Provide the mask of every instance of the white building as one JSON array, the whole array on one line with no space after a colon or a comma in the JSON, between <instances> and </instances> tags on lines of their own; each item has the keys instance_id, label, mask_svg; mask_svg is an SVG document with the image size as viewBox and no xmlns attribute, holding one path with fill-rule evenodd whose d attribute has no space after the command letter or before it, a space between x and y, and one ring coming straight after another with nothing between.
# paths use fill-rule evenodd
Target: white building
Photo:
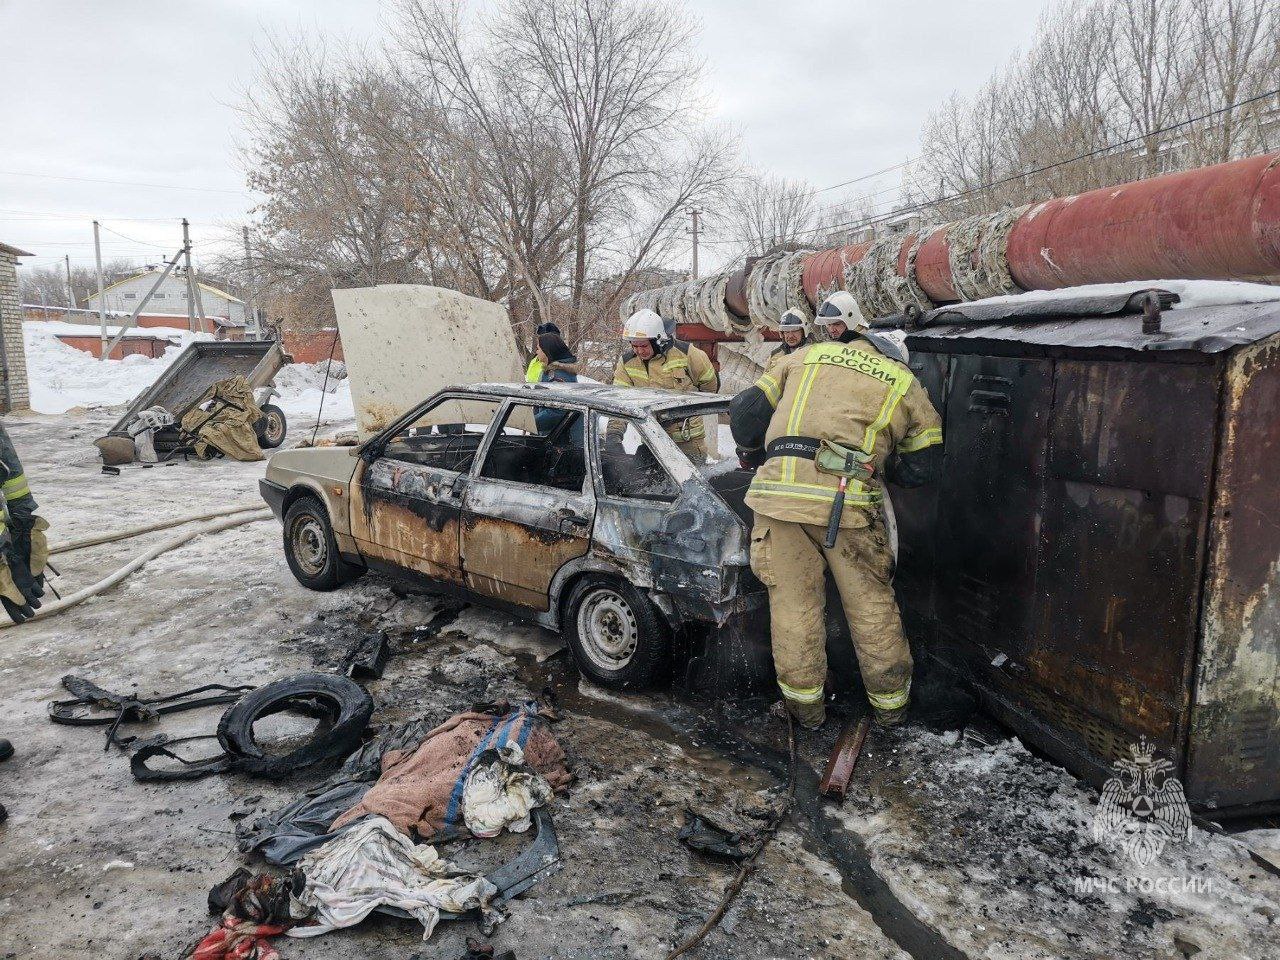
<instances>
[{"instance_id":1,"label":"white building","mask_svg":"<svg viewBox=\"0 0 1280 960\"><path fill-rule=\"evenodd\" d=\"M187 279L184 271L177 267L161 284L139 316L139 326L163 326L186 327L189 313ZM220 327L244 328L246 324L245 304L238 298L225 291L200 281L198 306L203 308L203 316L212 320ZM155 282L159 269L152 269L106 286L103 294L106 310L127 314L134 311ZM98 293L86 297L85 307L92 311L98 310Z\"/></svg>"}]
</instances>

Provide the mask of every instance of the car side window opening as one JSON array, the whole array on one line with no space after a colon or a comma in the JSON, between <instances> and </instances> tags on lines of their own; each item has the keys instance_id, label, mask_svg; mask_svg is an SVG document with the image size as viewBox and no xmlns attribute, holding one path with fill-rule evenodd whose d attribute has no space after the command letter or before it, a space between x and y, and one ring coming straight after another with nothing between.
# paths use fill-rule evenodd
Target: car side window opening
<instances>
[{"instance_id":1,"label":"car side window opening","mask_svg":"<svg viewBox=\"0 0 1280 960\"><path fill-rule=\"evenodd\" d=\"M603 487L605 495L624 498L671 502L677 499L679 490L647 442L633 424L626 419L598 416L597 421L596 440L601 467Z\"/></svg>"},{"instance_id":2,"label":"car side window opening","mask_svg":"<svg viewBox=\"0 0 1280 960\"><path fill-rule=\"evenodd\" d=\"M469 471L481 443L502 404L501 400L462 398L443 398L397 431L387 442L382 452L383 457L414 464L457 472Z\"/></svg>"},{"instance_id":3,"label":"car side window opening","mask_svg":"<svg viewBox=\"0 0 1280 960\"><path fill-rule=\"evenodd\" d=\"M581 492L587 479L586 463L583 439L583 415L580 411L542 407L518 403L512 405L504 419L502 431L493 440L481 468L480 477L573 492Z\"/></svg>"}]
</instances>

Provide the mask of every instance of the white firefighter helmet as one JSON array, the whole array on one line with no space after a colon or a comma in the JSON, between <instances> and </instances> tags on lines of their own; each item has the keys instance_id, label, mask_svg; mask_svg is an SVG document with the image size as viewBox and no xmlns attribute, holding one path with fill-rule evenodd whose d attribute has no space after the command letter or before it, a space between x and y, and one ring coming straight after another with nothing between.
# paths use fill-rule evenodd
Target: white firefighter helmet
<instances>
[{"instance_id":1,"label":"white firefighter helmet","mask_svg":"<svg viewBox=\"0 0 1280 960\"><path fill-rule=\"evenodd\" d=\"M833 292L823 302L819 308L814 321L816 325L826 327L835 322L843 322L850 329L867 329L869 325L862 312L855 297L850 293L842 290Z\"/></svg>"},{"instance_id":2,"label":"white firefighter helmet","mask_svg":"<svg viewBox=\"0 0 1280 960\"><path fill-rule=\"evenodd\" d=\"M664 322L659 314L650 309L641 309L630 316L623 325L622 338L629 341L647 339L658 342L666 338L666 330Z\"/></svg>"},{"instance_id":3,"label":"white firefighter helmet","mask_svg":"<svg viewBox=\"0 0 1280 960\"><path fill-rule=\"evenodd\" d=\"M802 311L792 308L785 311L779 319L779 331L796 330L807 331L807 320Z\"/></svg>"}]
</instances>

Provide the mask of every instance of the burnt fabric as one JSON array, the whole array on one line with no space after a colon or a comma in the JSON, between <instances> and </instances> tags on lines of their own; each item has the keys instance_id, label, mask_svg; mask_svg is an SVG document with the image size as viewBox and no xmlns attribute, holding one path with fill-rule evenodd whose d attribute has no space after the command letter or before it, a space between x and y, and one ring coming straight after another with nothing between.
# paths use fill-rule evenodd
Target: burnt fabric
<instances>
[{"instance_id":1,"label":"burnt fabric","mask_svg":"<svg viewBox=\"0 0 1280 960\"><path fill-rule=\"evenodd\" d=\"M565 754L532 703L502 716L479 712L459 713L430 732L415 750L390 750L382 757L382 776L360 801L331 824L334 831L368 814L384 817L405 834L431 837L463 831L463 796L468 776L486 750L517 744L522 748L524 763L543 776L554 791L566 787L572 778L565 765Z\"/></svg>"},{"instance_id":2,"label":"burnt fabric","mask_svg":"<svg viewBox=\"0 0 1280 960\"><path fill-rule=\"evenodd\" d=\"M315 910L315 923L290 929L289 937L311 937L358 924L377 908L390 908L403 911L423 924L425 941L431 936L442 911L457 914L473 910L490 911L490 902L499 894L496 886L481 876L466 873L441 858L433 846L413 843L383 817L368 817L320 847L307 853L299 866L306 878L305 887L296 899L301 906Z\"/></svg>"},{"instance_id":3,"label":"burnt fabric","mask_svg":"<svg viewBox=\"0 0 1280 960\"><path fill-rule=\"evenodd\" d=\"M269 864L293 865L308 851L323 844L335 834L329 831L334 821L363 797L380 774L382 757L390 750L415 750L434 728L427 720L416 720L389 729L349 756L341 769L326 781L275 812L242 823L237 830L239 851L243 853L259 852Z\"/></svg>"},{"instance_id":4,"label":"burnt fabric","mask_svg":"<svg viewBox=\"0 0 1280 960\"><path fill-rule=\"evenodd\" d=\"M788 522L757 514L752 532L751 567L769 592L772 647L778 682L789 710L804 724L815 727L825 718L824 685L827 669L825 618L825 570L830 568L844 608L868 697L878 716L900 711L907 705L913 664L892 588L893 558L885 527L877 512L857 507L846 509L846 518L861 526L843 525L832 549L825 548L826 526Z\"/></svg>"},{"instance_id":5,"label":"burnt fabric","mask_svg":"<svg viewBox=\"0 0 1280 960\"><path fill-rule=\"evenodd\" d=\"M285 931L285 927L281 925L256 923L228 916L198 944L189 960L279 960L280 954L267 940Z\"/></svg>"},{"instance_id":6,"label":"burnt fabric","mask_svg":"<svg viewBox=\"0 0 1280 960\"><path fill-rule=\"evenodd\" d=\"M246 462L264 460L254 428L263 413L256 403L252 388L244 376L236 376L215 383L182 418L181 427L184 433L197 436L194 446L196 456L208 460L214 450L236 460Z\"/></svg>"},{"instance_id":7,"label":"burnt fabric","mask_svg":"<svg viewBox=\"0 0 1280 960\"><path fill-rule=\"evenodd\" d=\"M221 922L195 948L190 960L278 960L279 954L266 940L288 929L295 921L290 912L290 893L288 879L268 874L252 875L242 868L209 892L210 908L224 907Z\"/></svg>"}]
</instances>

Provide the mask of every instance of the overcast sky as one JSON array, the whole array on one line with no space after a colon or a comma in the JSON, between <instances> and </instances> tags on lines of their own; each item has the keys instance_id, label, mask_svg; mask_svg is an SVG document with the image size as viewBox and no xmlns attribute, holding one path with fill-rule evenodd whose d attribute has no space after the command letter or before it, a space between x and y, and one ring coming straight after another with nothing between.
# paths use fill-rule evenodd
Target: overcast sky
<instances>
[{"instance_id":1,"label":"overcast sky","mask_svg":"<svg viewBox=\"0 0 1280 960\"><path fill-rule=\"evenodd\" d=\"M387 29L380 0L0 0L0 240L40 255L25 263L92 262L92 218L104 222L104 257L161 258L180 244L180 217L190 218L198 255L240 222L253 203L237 153L241 125L235 108L255 69L252 50L267 34L304 31L347 40L376 42ZM753 165L825 187L917 157L920 126L928 113L954 91L972 92L1017 49L1028 45L1046 0L988 0L981 4L936 0L687 0L689 12L701 22L709 98L714 117L739 129ZM821 196L835 201L857 190L889 191L898 183L896 171Z\"/></svg>"}]
</instances>

